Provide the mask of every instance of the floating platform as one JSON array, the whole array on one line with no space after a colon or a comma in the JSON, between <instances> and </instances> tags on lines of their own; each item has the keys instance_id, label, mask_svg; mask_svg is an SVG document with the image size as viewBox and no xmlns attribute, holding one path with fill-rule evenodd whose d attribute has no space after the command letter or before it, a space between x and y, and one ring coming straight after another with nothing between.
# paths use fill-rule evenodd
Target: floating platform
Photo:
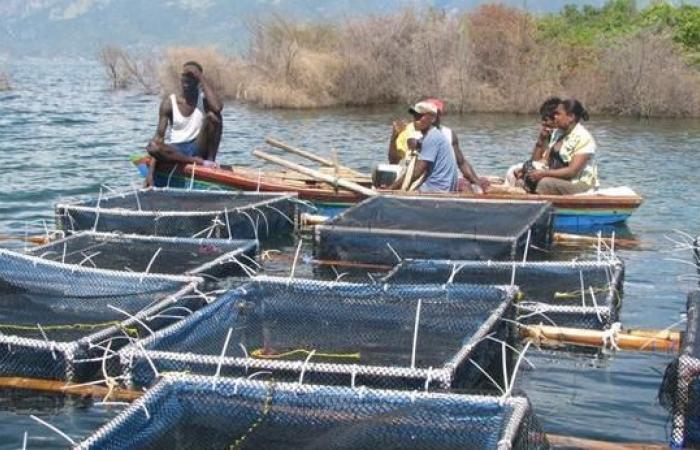
<instances>
[{"instance_id":1,"label":"floating platform","mask_svg":"<svg viewBox=\"0 0 700 450\"><path fill-rule=\"evenodd\" d=\"M196 238L264 239L292 233L298 223L298 201L295 194L244 193L240 192L150 188L101 196L95 199L72 203L60 203L55 206L56 227L67 233L87 230L131 234Z\"/></svg>"},{"instance_id":2,"label":"floating platform","mask_svg":"<svg viewBox=\"0 0 700 450\"><path fill-rule=\"evenodd\" d=\"M271 374L274 379L309 383L411 389L463 387L496 390L476 366L480 366L498 381L502 374L502 341L513 344L515 337L506 318L512 318L511 303L517 290L506 287L455 285L446 286L430 285L366 284L266 277L258 277L248 284L229 292L186 319L125 348L120 352L121 370L134 387L151 386L160 372L219 373L226 376L246 376L259 371Z\"/></svg>"},{"instance_id":3,"label":"floating platform","mask_svg":"<svg viewBox=\"0 0 700 450\"><path fill-rule=\"evenodd\" d=\"M200 275L210 277L224 277L245 274L255 268L255 257L258 246L257 240L237 240L126 235L119 233L107 233L84 231L68 236L45 245L28 249L28 254L47 260L73 265L120 271L180 275Z\"/></svg>"},{"instance_id":4,"label":"floating platform","mask_svg":"<svg viewBox=\"0 0 700 450\"><path fill-rule=\"evenodd\" d=\"M316 225L314 235L314 255L321 260L336 260L375 264L395 264L404 259L507 260L518 258L531 247L546 248L550 246L552 238L552 205L545 202L514 202L493 200L443 199L397 196L382 196L368 199L344 212L322 225Z\"/></svg>"},{"instance_id":5,"label":"floating platform","mask_svg":"<svg viewBox=\"0 0 700 450\"><path fill-rule=\"evenodd\" d=\"M422 392L412 392L250 380L243 378L227 378L186 375L168 375L121 414L79 445L75 449L174 448L218 449L239 447L273 449L321 448L348 449L392 449L411 448L527 450L550 448L527 399L520 396L502 398L485 396Z\"/></svg>"},{"instance_id":6,"label":"floating platform","mask_svg":"<svg viewBox=\"0 0 700 450\"><path fill-rule=\"evenodd\" d=\"M395 283L467 283L481 285L516 285L523 294L516 301L517 320L525 324L538 324L595 329L605 329L618 320L624 277L624 265L619 259L606 256L600 260L545 261L511 262L432 260L405 260L384 277L384 281Z\"/></svg>"},{"instance_id":7,"label":"floating platform","mask_svg":"<svg viewBox=\"0 0 700 450\"><path fill-rule=\"evenodd\" d=\"M196 309L205 303L200 297L190 295L201 278L124 272L70 265L0 249L0 375L75 381L94 380L99 369L99 360L106 355L112 357L115 351L127 342L126 337L137 338L173 322L172 317L179 311ZM169 314L160 314L171 309Z\"/></svg>"}]
</instances>

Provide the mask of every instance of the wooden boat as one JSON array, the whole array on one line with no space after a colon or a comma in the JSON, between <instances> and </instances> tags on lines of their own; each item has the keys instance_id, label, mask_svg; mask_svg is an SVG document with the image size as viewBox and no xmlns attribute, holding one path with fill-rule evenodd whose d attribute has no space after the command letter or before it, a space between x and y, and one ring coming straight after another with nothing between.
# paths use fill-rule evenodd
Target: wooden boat
<instances>
[{"instance_id":1,"label":"wooden boat","mask_svg":"<svg viewBox=\"0 0 700 450\"><path fill-rule=\"evenodd\" d=\"M296 192L300 199L311 202L320 209L322 214L331 216L348 207L364 199L363 195L299 174L282 170L273 172L259 169L224 165L217 167L159 165L155 181L157 186L191 186L213 185L223 188L247 191L276 192ZM464 198L497 198L515 201L526 200L541 200L550 201L556 209L555 224L556 229L580 230L594 230L604 226L624 223L643 202L643 198L637 194L625 195L547 195L523 194L499 191L483 194L461 193L444 193L418 194L412 191L409 195L442 196L458 196ZM131 160L145 174L149 157L136 154ZM366 187L372 185L368 177L355 177L351 180Z\"/></svg>"}]
</instances>

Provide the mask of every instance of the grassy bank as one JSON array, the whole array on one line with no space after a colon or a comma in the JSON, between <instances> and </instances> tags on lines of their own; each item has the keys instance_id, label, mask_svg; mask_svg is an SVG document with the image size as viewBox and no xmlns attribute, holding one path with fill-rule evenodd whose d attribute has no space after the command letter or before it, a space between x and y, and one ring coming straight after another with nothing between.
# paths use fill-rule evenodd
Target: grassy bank
<instances>
[{"instance_id":1,"label":"grassy bank","mask_svg":"<svg viewBox=\"0 0 700 450\"><path fill-rule=\"evenodd\" d=\"M274 16L250 25L250 46L244 54L231 55L212 48L170 48L159 67L152 74L155 84L169 91L178 83L181 63L192 58L204 64L207 75L226 98L274 108L312 108L341 105L406 104L428 95L445 99L449 110L463 112L533 112L545 97L555 95L578 97L592 112L636 116L700 116L700 7L656 3L640 11L633 0L613 0L600 8L567 6L560 13L540 16L500 5L485 5L469 13L451 14L435 10L406 10L388 16L367 17L336 24L309 24Z\"/></svg>"}]
</instances>

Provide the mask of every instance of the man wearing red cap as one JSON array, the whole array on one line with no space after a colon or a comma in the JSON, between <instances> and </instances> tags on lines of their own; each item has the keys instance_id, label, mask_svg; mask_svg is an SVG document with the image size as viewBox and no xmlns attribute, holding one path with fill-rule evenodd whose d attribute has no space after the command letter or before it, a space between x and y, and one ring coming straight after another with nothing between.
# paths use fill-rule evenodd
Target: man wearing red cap
<instances>
[{"instance_id":1,"label":"man wearing red cap","mask_svg":"<svg viewBox=\"0 0 700 450\"><path fill-rule=\"evenodd\" d=\"M424 101L434 104L438 112L436 121L434 125L442 132L451 144L454 151L456 160L458 167L464 178L464 183L460 178L459 190L470 192L481 190L484 192L489 185L489 181L485 178L478 177L472 166L464 156L459 144L457 134L452 132L450 128L441 124L441 118L444 113L444 104L440 99L430 98Z\"/></svg>"}]
</instances>

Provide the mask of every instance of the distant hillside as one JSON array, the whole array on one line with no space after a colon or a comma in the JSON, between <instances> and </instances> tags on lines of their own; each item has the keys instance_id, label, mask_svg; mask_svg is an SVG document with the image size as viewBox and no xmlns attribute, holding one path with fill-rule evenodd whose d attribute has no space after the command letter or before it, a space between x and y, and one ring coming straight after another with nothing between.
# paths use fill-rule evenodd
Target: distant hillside
<instances>
[{"instance_id":1,"label":"distant hillside","mask_svg":"<svg viewBox=\"0 0 700 450\"><path fill-rule=\"evenodd\" d=\"M227 49L243 49L248 35L246 24L256 17L274 14L305 20L342 20L349 17L385 13L411 6L425 7L432 6L448 11L469 9L487 2L483 0L355 0L349 1L325 0L70 0L1 0L0 5L0 52L16 55L51 55L55 54L82 55L93 54L100 45L107 43L146 49L174 44L214 44ZM507 0L498 2L538 12L549 12L559 10L567 3L600 5L602 0L580 1Z\"/></svg>"}]
</instances>

